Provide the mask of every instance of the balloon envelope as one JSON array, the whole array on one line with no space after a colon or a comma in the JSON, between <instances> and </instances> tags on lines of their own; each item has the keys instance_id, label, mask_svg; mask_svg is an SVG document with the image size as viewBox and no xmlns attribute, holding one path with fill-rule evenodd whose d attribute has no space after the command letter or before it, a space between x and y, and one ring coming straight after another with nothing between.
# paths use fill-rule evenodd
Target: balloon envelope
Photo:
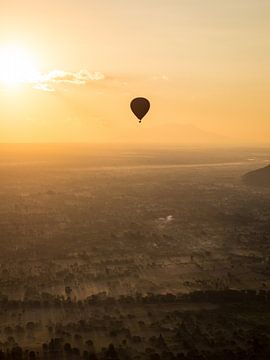
<instances>
[{"instance_id":1,"label":"balloon envelope","mask_svg":"<svg viewBox=\"0 0 270 360\"><path fill-rule=\"evenodd\" d=\"M139 97L132 100L130 106L132 111L139 120L141 121L143 117L147 114L150 108L150 103L147 99L142 97Z\"/></svg>"}]
</instances>

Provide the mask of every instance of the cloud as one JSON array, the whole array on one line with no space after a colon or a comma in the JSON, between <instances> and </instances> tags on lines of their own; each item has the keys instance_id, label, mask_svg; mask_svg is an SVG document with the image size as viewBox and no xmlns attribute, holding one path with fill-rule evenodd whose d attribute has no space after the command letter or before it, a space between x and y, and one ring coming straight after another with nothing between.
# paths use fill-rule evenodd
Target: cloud
<instances>
[{"instance_id":1,"label":"cloud","mask_svg":"<svg viewBox=\"0 0 270 360\"><path fill-rule=\"evenodd\" d=\"M169 81L169 77L166 75L155 75L157 76L153 76L152 79L153 80L157 81L158 80L165 81Z\"/></svg>"},{"instance_id":2,"label":"cloud","mask_svg":"<svg viewBox=\"0 0 270 360\"><path fill-rule=\"evenodd\" d=\"M54 70L43 76L43 78L44 82L48 83L52 82L53 83L69 83L81 85L81 84L85 84L92 81L96 81L105 79L104 73L96 72L91 73L87 70L81 70L78 72L68 72L61 70Z\"/></svg>"},{"instance_id":3,"label":"cloud","mask_svg":"<svg viewBox=\"0 0 270 360\"><path fill-rule=\"evenodd\" d=\"M39 90L49 92L55 92L55 89L49 86L48 84L39 83L35 85L34 84L33 88Z\"/></svg>"},{"instance_id":4,"label":"cloud","mask_svg":"<svg viewBox=\"0 0 270 360\"><path fill-rule=\"evenodd\" d=\"M33 88L38 90L50 92L56 91L54 85L61 84L85 85L91 82L96 81L105 80L105 75L100 72L90 72L87 70L81 70L77 72L70 72L62 70L54 70L40 76L38 80L34 85Z\"/></svg>"}]
</instances>

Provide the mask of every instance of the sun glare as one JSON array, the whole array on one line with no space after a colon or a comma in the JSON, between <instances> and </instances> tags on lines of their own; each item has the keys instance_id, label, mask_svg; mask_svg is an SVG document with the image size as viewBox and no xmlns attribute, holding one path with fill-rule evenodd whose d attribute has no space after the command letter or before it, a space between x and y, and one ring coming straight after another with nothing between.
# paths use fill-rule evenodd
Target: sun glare
<instances>
[{"instance_id":1,"label":"sun glare","mask_svg":"<svg viewBox=\"0 0 270 360\"><path fill-rule=\"evenodd\" d=\"M5 86L11 88L17 87L21 85L21 84L34 83L38 81L39 75L37 65L33 57L26 50L16 46L9 46L4 48L0 48L0 83Z\"/></svg>"}]
</instances>

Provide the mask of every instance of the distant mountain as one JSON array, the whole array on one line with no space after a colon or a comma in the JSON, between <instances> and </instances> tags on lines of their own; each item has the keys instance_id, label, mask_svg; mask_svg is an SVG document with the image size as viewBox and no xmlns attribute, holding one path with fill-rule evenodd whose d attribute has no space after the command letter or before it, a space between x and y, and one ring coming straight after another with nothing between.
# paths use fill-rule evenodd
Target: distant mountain
<instances>
[{"instance_id":1,"label":"distant mountain","mask_svg":"<svg viewBox=\"0 0 270 360\"><path fill-rule=\"evenodd\" d=\"M255 186L261 187L270 188L270 165L267 166L250 172L249 172L243 176L243 180L245 184Z\"/></svg>"},{"instance_id":2,"label":"distant mountain","mask_svg":"<svg viewBox=\"0 0 270 360\"><path fill-rule=\"evenodd\" d=\"M206 131L203 130L191 124L182 124L172 123L153 125L149 126L149 124L145 122L146 123L142 123L141 127L138 126L138 131L140 134L140 140L142 141L156 143L191 144L216 144L225 143L230 139L228 139L218 134ZM132 135L135 133L133 131ZM143 127L143 129L140 128Z\"/></svg>"}]
</instances>

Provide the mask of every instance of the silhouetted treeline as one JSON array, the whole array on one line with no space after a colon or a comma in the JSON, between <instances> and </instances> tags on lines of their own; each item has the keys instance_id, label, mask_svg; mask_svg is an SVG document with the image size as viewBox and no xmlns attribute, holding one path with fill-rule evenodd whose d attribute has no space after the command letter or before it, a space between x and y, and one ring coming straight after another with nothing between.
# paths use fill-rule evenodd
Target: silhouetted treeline
<instances>
[{"instance_id":1,"label":"silhouetted treeline","mask_svg":"<svg viewBox=\"0 0 270 360\"><path fill-rule=\"evenodd\" d=\"M135 296L129 295L122 295L118 298L112 297L103 292L96 294L90 296L84 300L72 300L71 298L57 295L45 294L40 294L40 300L9 300L8 296L0 295L0 306L3 308L7 308L14 309L22 307L28 308L51 307L71 307L75 306L79 307L88 306L106 305L129 304L139 304L178 303L191 301L194 302L198 301L199 302L204 301L212 303L232 303L230 302L242 303L255 302L270 303L270 290L254 290L250 289L244 290L238 290L229 289L217 291L210 290L200 291L195 291L188 294L178 294L176 295L171 293L163 294L157 294L151 293L144 295L138 292Z\"/></svg>"}]
</instances>

